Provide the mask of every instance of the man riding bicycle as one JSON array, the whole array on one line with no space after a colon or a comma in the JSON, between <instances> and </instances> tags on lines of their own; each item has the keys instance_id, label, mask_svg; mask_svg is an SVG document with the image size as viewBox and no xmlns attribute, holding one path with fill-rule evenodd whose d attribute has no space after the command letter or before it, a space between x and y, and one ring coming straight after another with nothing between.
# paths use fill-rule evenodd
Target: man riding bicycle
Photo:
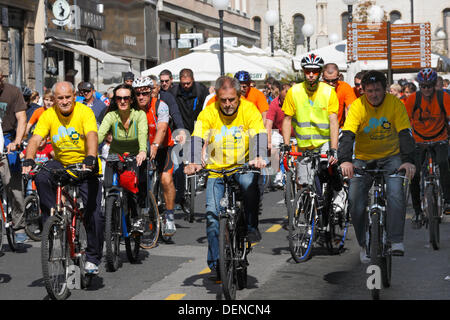
<instances>
[{"instance_id":1,"label":"man riding bicycle","mask_svg":"<svg viewBox=\"0 0 450 320\"><path fill-rule=\"evenodd\" d=\"M166 220L165 229L162 233L166 236L172 236L176 231L174 216L175 196L176 192L173 180L174 165L171 156L174 143L172 137L172 133L169 127L169 107L165 102L155 97L151 97L152 90L155 86L152 79L148 77L134 79L133 86L136 93L139 108L146 113L148 128L148 135L150 147L150 160L155 159L157 170L161 175L161 182L163 189L166 208L165 214Z\"/></svg>"},{"instance_id":2,"label":"man riding bicycle","mask_svg":"<svg viewBox=\"0 0 450 320\"><path fill-rule=\"evenodd\" d=\"M415 164L418 169L411 183L411 193L412 201L416 216L413 221L419 223L423 218L423 213L421 208L420 193L420 169L425 159L426 148L422 145L425 143L431 143L434 160L439 167L440 175L440 181L443 191L443 196L445 203L445 213L450 215L450 176L448 160L448 121L450 118L450 95L440 90L436 90L435 87L437 80L437 72L430 68L425 68L418 73L417 77L420 87L420 91L414 93L409 96L405 104L411 124L414 139L416 142L416 160Z\"/></svg>"},{"instance_id":3,"label":"man riding bicycle","mask_svg":"<svg viewBox=\"0 0 450 320\"><path fill-rule=\"evenodd\" d=\"M370 71L364 75L361 83L365 94L353 102L346 119L339 144L338 157L341 164L342 174L350 178L349 195L349 209L360 249L360 259L362 263L370 263L365 247L366 237L366 209L368 198L368 192L372 183L371 179L367 177L353 177L354 167L362 168L375 159L378 168L392 172L399 171L405 169L407 178L411 178L415 173L414 158L414 141L411 134L411 126L403 103L396 97L386 92L387 80L384 74L378 71ZM387 175L385 179L386 183L387 213L387 240L391 242L392 254L401 257L404 253L403 241L406 206L403 189L403 179ZM352 160L354 142L355 144L355 159Z\"/></svg>"},{"instance_id":4,"label":"man riding bicycle","mask_svg":"<svg viewBox=\"0 0 450 320\"><path fill-rule=\"evenodd\" d=\"M82 163L88 168L92 170L92 174L80 184L79 190L85 210L85 224L87 236L86 263L85 268L86 272L92 274L98 274L98 266L101 262L104 237L104 219L101 213L102 188L100 180L94 175L100 171L97 155L98 145L97 124L93 111L88 107L75 101L75 90L71 82L57 82L52 89L55 100L55 106L48 109L41 115L32 137L29 141L22 171L23 175L29 173L33 166L36 152L41 142L49 135L56 158L47 162L46 167L50 169L61 169L71 164ZM55 206L56 200L56 183L53 179L50 172L42 169L36 176L35 180L39 196L43 222L49 217L51 208Z\"/></svg>"},{"instance_id":5,"label":"man riding bicycle","mask_svg":"<svg viewBox=\"0 0 450 320\"><path fill-rule=\"evenodd\" d=\"M215 87L216 94L218 98L216 103L208 105L199 115L192 135L190 164L185 167L185 174L192 174L202 169L201 151L203 143L208 143L208 153L209 157L206 168L218 170L235 168L246 163L251 159L249 165L259 168L263 168L267 165L263 157L267 148L267 136L261 115L256 107L245 99L241 99L241 88L238 79L223 76L217 79ZM220 274L217 269L219 256L219 215L220 209L219 202L224 194L224 188L223 179L217 174L211 174L208 179L206 191L206 224L208 243L208 249L207 262L210 269ZM258 202L258 176L252 173L238 175L234 174L234 178L240 185L246 216L249 242L255 242L260 240L258 228Z\"/></svg>"},{"instance_id":6,"label":"man riding bicycle","mask_svg":"<svg viewBox=\"0 0 450 320\"><path fill-rule=\"evenodd\" d=\"M329 165L337 164L336 153L338 142L338 118L339 102L335 90L330 85L319 81L324 62L322 58L314 54L309 54L302 59L301 63L303 72L305 76L305 81L294 85L288 92L285 97L282 109L286 115L283 120L282 127L282 132L284 143L281 150L285 152L291 151L289 145L291 134L291 121L293 125L299 151L312 150L325 154L329 153ZM309 174L312 172L311 163L306 159L299 158L297 166L297 183L300 185L313 183Z\"/></svg>"}]
</instances>

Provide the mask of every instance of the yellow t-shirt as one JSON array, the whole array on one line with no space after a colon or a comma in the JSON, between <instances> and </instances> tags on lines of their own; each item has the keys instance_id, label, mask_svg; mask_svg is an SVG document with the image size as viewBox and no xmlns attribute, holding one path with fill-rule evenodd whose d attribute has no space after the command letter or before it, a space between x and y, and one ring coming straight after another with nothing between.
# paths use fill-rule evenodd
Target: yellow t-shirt
<instances>
[{"instance_id":1,"label":"yellow t-shirt","mask_svg":"<svg viewBox=\"0 0 450 320\"><path fill-rule=\"evenodd\" d=\"M390 94L386 94L384 101L380 106L374 107L369 103L365 95L362 96L353 102L342 130L348 130L352 132L356 135L355 154L356 158L362 160L380 159L400 153L398 132L402 130L411 128L410 123L406 109L401 100Z\"/></svg>"},{"instance_id":2,"label":"yellow t-shirt","mask_svg":"<svg viewBox=\"0 0 450 320\"><path fill-rule=\"evenodd\" d=\"M199 115L192 135L201 138L208 143L207 152L208 158L206 168L216 170L229 169L243 165L249 161L249 144L250 138L260 133L266 132L263 122L261 114L254 104L241 98L237 112L232 117L224 116L220 111L218 102L208 105ZM212 177L217 177L217 174L211 174Z\"/></svg>"},{"instance_id":3,"label":"yellow t-shirt","mask_svg":"<svg viewBox=\"0 0 450 320\"><path fill-rule=\"evenodd\" d=\"M45 139L48 135L50 137L56 160L60 162L65 166L82 162L86 156L85 140L88 132L97 132L97 125L94 113L91 109L83 104L76 102L73 112L67 117L63 116L55 106L47 109L40 117L33 134L38 135Z\"/></svg>"},{"instance_id":4,"label":"yellow t-shirt","mask_svg":"<svg viewBox=\"0 0 450 320\"><path fill-rule=\"evenodd\" d=\"M287 92L282 108L283 112L288 116L295 117L296 112L296 108L294 98L292 92L292 88ZM328 110L328 114L338 114L339 108L339 101L335 90L332 90L329 101ZM311 92L306 89L311 105L313 105L318 91ZM299 85L305 86L304 81Z\"/></svg>"}]
</instances>

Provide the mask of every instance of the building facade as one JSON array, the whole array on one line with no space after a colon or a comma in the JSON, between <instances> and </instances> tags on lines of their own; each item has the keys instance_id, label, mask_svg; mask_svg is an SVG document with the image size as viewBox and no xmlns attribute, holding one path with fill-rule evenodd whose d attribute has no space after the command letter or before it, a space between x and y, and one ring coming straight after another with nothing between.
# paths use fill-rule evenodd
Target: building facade
<instances>
[{"instance_id":1,"label":"building facade","mask_svg":"<svg viewBox=\"0 0 450 320\"><path fill-rule=\"evenodd\" d=\"M261 33L261 46L264 48L270 45L269 29L264 20L264 15L269 9L278 11L283 22L293 30L297 56L306 51L305 38L301 31L301 27L306 23L314 26L314 34L310 37L311 50L324 46L329 44L329 36L333 33L337 34L338 40L346 39L346 26L349 19L348 8L342 0L253 0L249 12L252 22L252 28ZM439 0L398 0L394 1L386 0L376 0L375 3L384 9L387 17L391 22L400 19L410 24L412 18L414 23L425 22L431 22L434 49L440 53L450 57L449 51L450 43L449 37L450 33L450 2ZM446 33L446 39L439 39L436 34L443 29ZM361 0L353 6L353 15L358 4L365 1ZM279 32L279 23L275 28L275 32Z\"/></svg>"}]
</instances>

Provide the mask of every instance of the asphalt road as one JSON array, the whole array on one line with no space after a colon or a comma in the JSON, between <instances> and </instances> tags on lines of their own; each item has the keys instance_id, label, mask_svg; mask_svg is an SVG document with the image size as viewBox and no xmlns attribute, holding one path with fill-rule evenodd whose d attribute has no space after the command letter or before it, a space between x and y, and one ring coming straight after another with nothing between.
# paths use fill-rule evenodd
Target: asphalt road
<instances>
[{"instance_id":1,"label":"asphalt road","mask_svg":"<svg viewBox=\"0 0 450 320\"><path fill-rule=\"evenodd\" d=\"M286 237L288 233L282 226L287 215L281 191L266 193L264 197L263 213L260 218L261 241L254 245L249 257L248 278L248 288L237 292L237 300L363 300L371 298L366 286L368 274L366 272L367 265L362 265L359 261L359 249L351 226L344 253L337 255L330 255L322 248L315 248L309 261L297 265L291 258ZM87 290L71 290L70 300L127 300L131 299L144 300L218 300L223 299L220 285L209 279L210 274L206 264L207 241L204 214L204 192L198 196L196 221L191 224L183 220L183 214L179 211L175 214L177 230L173 244L160 244L156 248L141 251L141 263L131 265L127 260L124 247L122 245L122 266L117 272L107 272L102 263L99 276L93 279L92 286ZM405 257L393 257L392 278L392 286L381 291L381 298L389 300L406 299L430 299L435 300L450 299L450 216L446 216L441 226L441 248L436 252L429 246L427 229L413 230L408 218L405 229ZM0 258L0 300L18 299L23 300L40 300L48 298L42 279L40 260L40 242L27 242L22 253L11 253L5 239L3 247L3 254ZM408 207L408 217L412 212L412 208Z\"/></svg>"}]
</instances>

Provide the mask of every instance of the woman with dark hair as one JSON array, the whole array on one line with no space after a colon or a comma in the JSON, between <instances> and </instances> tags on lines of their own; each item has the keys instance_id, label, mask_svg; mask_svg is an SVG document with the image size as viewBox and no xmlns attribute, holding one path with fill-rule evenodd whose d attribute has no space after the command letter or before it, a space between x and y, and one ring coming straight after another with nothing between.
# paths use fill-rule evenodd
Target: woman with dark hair
<instances>
[{"instance_id":1,"label":"woman with dark hair","mask_svg":"<svg viewBox=\"0 0 450 320\"><path fill-rule=\"evenodd\" d=\"M139 109L134 91L130 85L125 84L121 84L114 89L114 94L108 112L105 116L98 130L98 140L100 145L110 131L112 138L108 159L112 158L117 158L117 154L122 156L125 152L136 157L134 168L135 172L139 171L138 175L139 183L139 192L134 197L134 204L137 205L137 199L141 200L145 199L146 189L146 167L147 149L148 129L147 118L145 112ZM112 184L113 169L106 164L104 180L104 185L105 189L111 188ZM133 222L134 231L143 232L142 222L138 219ZM139 210L133 210L136 214ZM135 215L134 219L139 218Z\"/></svg>"}]
</instances>

